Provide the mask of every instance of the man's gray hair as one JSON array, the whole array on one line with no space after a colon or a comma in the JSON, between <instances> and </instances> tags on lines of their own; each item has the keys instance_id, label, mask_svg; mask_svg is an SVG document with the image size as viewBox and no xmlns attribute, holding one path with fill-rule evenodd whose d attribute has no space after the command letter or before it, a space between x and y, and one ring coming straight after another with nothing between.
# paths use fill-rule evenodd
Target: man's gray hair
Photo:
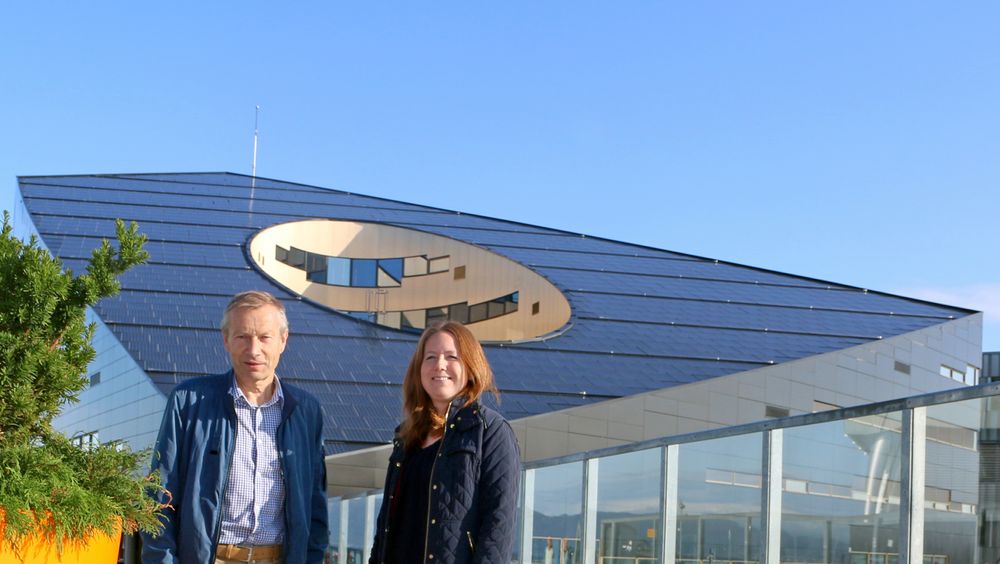
<instances>
[{"instance_id":1,"label":"man's gray hair","mask_svg":"<svg viewBox=\"0 0 1000 564\"><path fill-rule=\"evenodd\" d=\"M289 328L285 308L282 302L269 293L264 291L251 290L236 294L230 301L225 309L222 319L221 326L222 332L228 334L231 312L238 308L256 309L268 305L274 306L278 311L282 333L287 333Z\"/></svg>"}]
</instances>

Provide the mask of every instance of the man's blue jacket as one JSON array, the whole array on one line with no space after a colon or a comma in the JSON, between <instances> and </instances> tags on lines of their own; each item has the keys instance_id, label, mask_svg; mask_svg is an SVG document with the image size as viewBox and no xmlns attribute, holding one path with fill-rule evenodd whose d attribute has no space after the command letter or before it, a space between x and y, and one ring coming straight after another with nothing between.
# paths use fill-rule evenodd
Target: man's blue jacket
<instances>
[{"instance_id":1,"label":"man's blue jacket","mask_svg":"<svg viewBox=\"0 0 1000 564\"><path fill-rule=\"evenodd\" d=\"M161 482L168 492L160 496L161 503L170 505L164 510L165 528L158 536L143 534L142 558L144 563L213 563L222 522L224 494L235 442L236 416L233 397L229 394L233 381L232 371L224 374L189 380L178 386L170 393L153 455L152 471L160 471ZM285 564L322 562L328 541L328 525L325 469L322 432L323 420L319 402L304 390L282 383L284 402L281 421L277 431L277 442L286 491L284 512L285 532L283 555Z\"/></svg>"}]
</instances>

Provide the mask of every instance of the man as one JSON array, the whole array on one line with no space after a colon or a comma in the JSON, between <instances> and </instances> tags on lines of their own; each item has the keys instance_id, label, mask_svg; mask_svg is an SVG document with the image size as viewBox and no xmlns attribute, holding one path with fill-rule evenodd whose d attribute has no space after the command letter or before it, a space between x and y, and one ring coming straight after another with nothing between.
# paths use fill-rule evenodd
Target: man
<instances>
[{"instance_id":1,"label":"man","mask_svg":"<svg viewBox=\"0 0 1000 564\"><path fill-rule=\"evenodd\" d=\"M165 527L160 536L143 536L143 562L217 563L244 562L292 564L322 562L328 538L321 408L310 394L280 381L275 372L288 339L288 325L283 304L267 292L251 291L235 295L226 307L222 322L223 344L231 359L232 370L223 374L189 380L177 386L169 396L153 457L153 471L158 470L167 494L163 495Z\"/></svg>"}]
</instances>

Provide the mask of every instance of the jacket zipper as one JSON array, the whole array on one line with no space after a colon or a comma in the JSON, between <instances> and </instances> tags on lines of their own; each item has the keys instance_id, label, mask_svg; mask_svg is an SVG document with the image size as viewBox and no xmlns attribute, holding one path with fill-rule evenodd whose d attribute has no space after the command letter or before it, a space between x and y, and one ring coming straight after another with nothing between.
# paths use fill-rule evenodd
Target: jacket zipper
<instances>
[{"instance_id":1,"label":"jacket zipper","mask_svg":"<svg viewBox=\"0 0 1000 564\"><path fill-rule=\"evenodd\" d=\"M466 531L466 534L468 542L470 549L474 554L475 551L475 546L471 533L471 531Z\"/></svg>"},{"instance_id":2,"label":"jacket zipper","mask_svg":"<svg viewBox=\"0 0 1000 564\"><path fill-rule=\"evenodd\" d=\"M433 461L430 473L431 479L428 488L428 501L427 514L425 524L425 546L422 557L422 561L427 564L427 554L429 546L429 537L432 502L431 504L434 481L434 472L438 458L439 458L442 450L447 432L448 424L448 417L451 412L451 402L449 402L448 409L446 413L446 418L438 448Z\"/></svg>"}]
</instances>

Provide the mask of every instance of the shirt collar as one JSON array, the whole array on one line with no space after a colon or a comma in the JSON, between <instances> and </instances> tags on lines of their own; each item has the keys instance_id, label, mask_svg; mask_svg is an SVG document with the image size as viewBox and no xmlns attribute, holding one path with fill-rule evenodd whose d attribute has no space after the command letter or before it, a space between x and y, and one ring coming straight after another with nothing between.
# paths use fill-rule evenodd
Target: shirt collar
<instances>
[{"instance_id":1,"label":"shirt collar","mask_svg":"<svg viewBox=\"0 0 1000 564\"><path fill-rule=\"evenodd\" d=\"M229 392L237 401L241 399L245 403L254 407L268 407L276 404L282 406L284 397L280 380L276 374L274 379L275 385L275 390L270 400L264 404L257 406L255 406L249 402L242 390L238 385L235 374L233 372L232 384Z\"/></svg>"}]
</instances>

